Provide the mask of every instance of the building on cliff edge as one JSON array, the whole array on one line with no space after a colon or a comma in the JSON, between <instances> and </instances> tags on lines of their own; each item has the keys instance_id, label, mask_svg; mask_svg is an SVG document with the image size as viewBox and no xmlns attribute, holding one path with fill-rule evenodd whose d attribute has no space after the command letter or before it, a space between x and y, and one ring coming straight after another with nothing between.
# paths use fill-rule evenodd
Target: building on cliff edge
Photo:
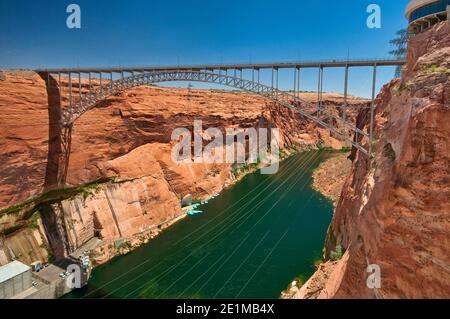
<instances>
[{"instance_id":1,"label":"building on cliff edge","mask_svg":"<svg viewBox=\"0 0 450 319\"><path fill-rule=\"evenodd\" d=\"M412 0L408 5L406 9L405 15L409 22L408 32L417 33L424 31L433 25L442 21L450 19L450 0Z\"/></svg>"}]
</instances>

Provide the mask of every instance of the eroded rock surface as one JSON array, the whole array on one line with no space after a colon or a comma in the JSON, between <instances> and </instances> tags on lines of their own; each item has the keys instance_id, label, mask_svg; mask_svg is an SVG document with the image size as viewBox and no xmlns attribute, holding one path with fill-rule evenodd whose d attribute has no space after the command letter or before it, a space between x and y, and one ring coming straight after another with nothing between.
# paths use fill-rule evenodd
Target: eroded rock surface
<instances>
[{"instance_id":1,"label":"eroded rock surface","mask_svg":"<svg viewBox=\"0 0 450 319\"><path fill-rule=\"evenodd\" d=\"M351 173L346 180L328 235L326 246L326 257L340 244L346 252L335 264L319 268L316 273L294 297L299 298L450 298L450 290L450 90L450 21L435 26L430 30L411 39L405 75L401 80L395 80L384 87L377 100L375 135L375 156L371 161L359 154L354 162ZM372 290L367 284L367 265L377 264L381 271L381 288Z\"/></svg>"},{"instance_id":2,"label":"eroded rock surface","mask_svg":"<svg viewBox=\"0 0 450 319\"><path fill-rule=\"evenodd\" d=\"M338 149L346 145L333 137L328 131L308 122L292 111L268 102L260 97L235 91L193 90L189 95L186 89L166 88L151 86L137 87L107 99L79 118L70 134L70 152L64 154L63 132L59 125L61 109L67 107L67 84L63 78L62 84L63 96L59 96L55 80L32 72L4 71L0 83L0 105L4 111L0 117L0 142L2 149L0 156L0 208L13 208L11 213L0 214L0 230L5 236L5 240L0 242L0 251L5 259L18 258L30 263L36 259L45 259L46 255L59 259L81 246L94 236L101 238L104 244L97 251L98 262L106 261L116 253L148 241L164 228L183 216L180 200L189 193L194 198L203 198L219 191L235 179L229 164L177 164L171 158L171 135L174 129L183 127L191 129L195 120L202 120L204 130L210 127L224 128L275 127L281 131L281 147L313 148L320 144ZM337 115L343 111L335 107L342 103L342 96L329 93L324 95L324 105ZM42 243L25 245L31 224L35 235ZM350 97L349 106L367 106L367 100ZM302 93L303 98L314 103L318 95L311 93ZM355 111L349 111L349 117L356 117ZM74 95L78 94L78 85L74 85ZM60 185L62 170L65 182ZM39 224L31 223L32 218L39 220ZM83 79L82 88L87 85Z\"/></svg>"}]
</instances>

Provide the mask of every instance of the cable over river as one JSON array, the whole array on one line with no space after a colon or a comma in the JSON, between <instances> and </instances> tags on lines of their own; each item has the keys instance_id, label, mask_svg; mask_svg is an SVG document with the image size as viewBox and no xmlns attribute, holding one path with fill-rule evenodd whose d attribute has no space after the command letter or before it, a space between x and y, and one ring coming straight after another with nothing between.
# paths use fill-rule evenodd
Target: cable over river
<instances>
[{"instance_id":1,"label":"cable over river","mask_svg":"<svg viewBox=\"0 0 450 319\"><path fill-rule=\"evenodd\" d=\"M199 208L204 214L187 217L164 231L149 243L124 256L117 257L105 264L95 268L89 284L85 287L70 294L67 298L271 298L277 298L295 277L306 279L314 272L314 261L320 258L328 226L331 220L333 205L311 187L313 170L333 153L325 151L313 151L295 155L283 161L276 175L261 175L258 171L245 177L235 185L225 190L218 196Z\"/></svg>"}]
</instances>

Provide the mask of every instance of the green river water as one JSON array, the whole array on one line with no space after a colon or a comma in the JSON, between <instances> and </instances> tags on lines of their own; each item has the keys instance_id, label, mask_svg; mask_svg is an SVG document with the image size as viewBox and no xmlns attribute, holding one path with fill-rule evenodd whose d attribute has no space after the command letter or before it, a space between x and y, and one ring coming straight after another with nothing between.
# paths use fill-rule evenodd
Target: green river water
<instances>
[{"instance_id":1,"label":"green river water","mask_svg":"<svg viewBox=\"0 0 450 319\"><path fill-rule=\"evenodd\" d=\"M194 216L189 216L170 227L149 243L124 256L117 257L105 264L95 268L87 286L70 294L65 298L262 298L277 298L295 277L306 279L314 272L314 261L320 258L327 229L332 217L332 204L311 187L313 170L333 153L325 151L311 151L293 156L283 161L278 172L273 175L263 175L258 171L245 177L235 185L223 191L220 196L199 207L205 213Z\"/></svg>"}]
</instances>

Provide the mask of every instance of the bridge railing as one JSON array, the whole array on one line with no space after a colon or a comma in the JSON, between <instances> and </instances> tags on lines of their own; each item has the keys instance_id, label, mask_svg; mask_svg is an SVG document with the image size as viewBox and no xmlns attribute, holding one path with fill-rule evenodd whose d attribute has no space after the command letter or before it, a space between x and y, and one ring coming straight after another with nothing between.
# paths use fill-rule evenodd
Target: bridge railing
<instances>
[{"instance_id":1,"label":"bridge railing","mask_svg":"<svg viewBox=\"0 0 450 319\"><path fill-rule=\"evenodd\" d=\"M405 59L393 59L389 57L385 58L345 59L344 58L338 59L323 60L319 61L315 60L288 61L278 62L261 62L223 63L203 65L198 64L186 65L155 65L141 66L119 67L110 67L100 68L96 67L86 68L59 68L39 69L35 71L55 74L62 73L66 74L71 73L102 73L139 72L165 71L186 70L210 70L219 69L224 70L245 69L249 70L254 69L258 69L287 68L291 69L297 67L302 68L315 67L343 67L347 65L350 67L357 67L378 65L379 66L401 66L406 63Z\"/></svg>"}]
</instances>

